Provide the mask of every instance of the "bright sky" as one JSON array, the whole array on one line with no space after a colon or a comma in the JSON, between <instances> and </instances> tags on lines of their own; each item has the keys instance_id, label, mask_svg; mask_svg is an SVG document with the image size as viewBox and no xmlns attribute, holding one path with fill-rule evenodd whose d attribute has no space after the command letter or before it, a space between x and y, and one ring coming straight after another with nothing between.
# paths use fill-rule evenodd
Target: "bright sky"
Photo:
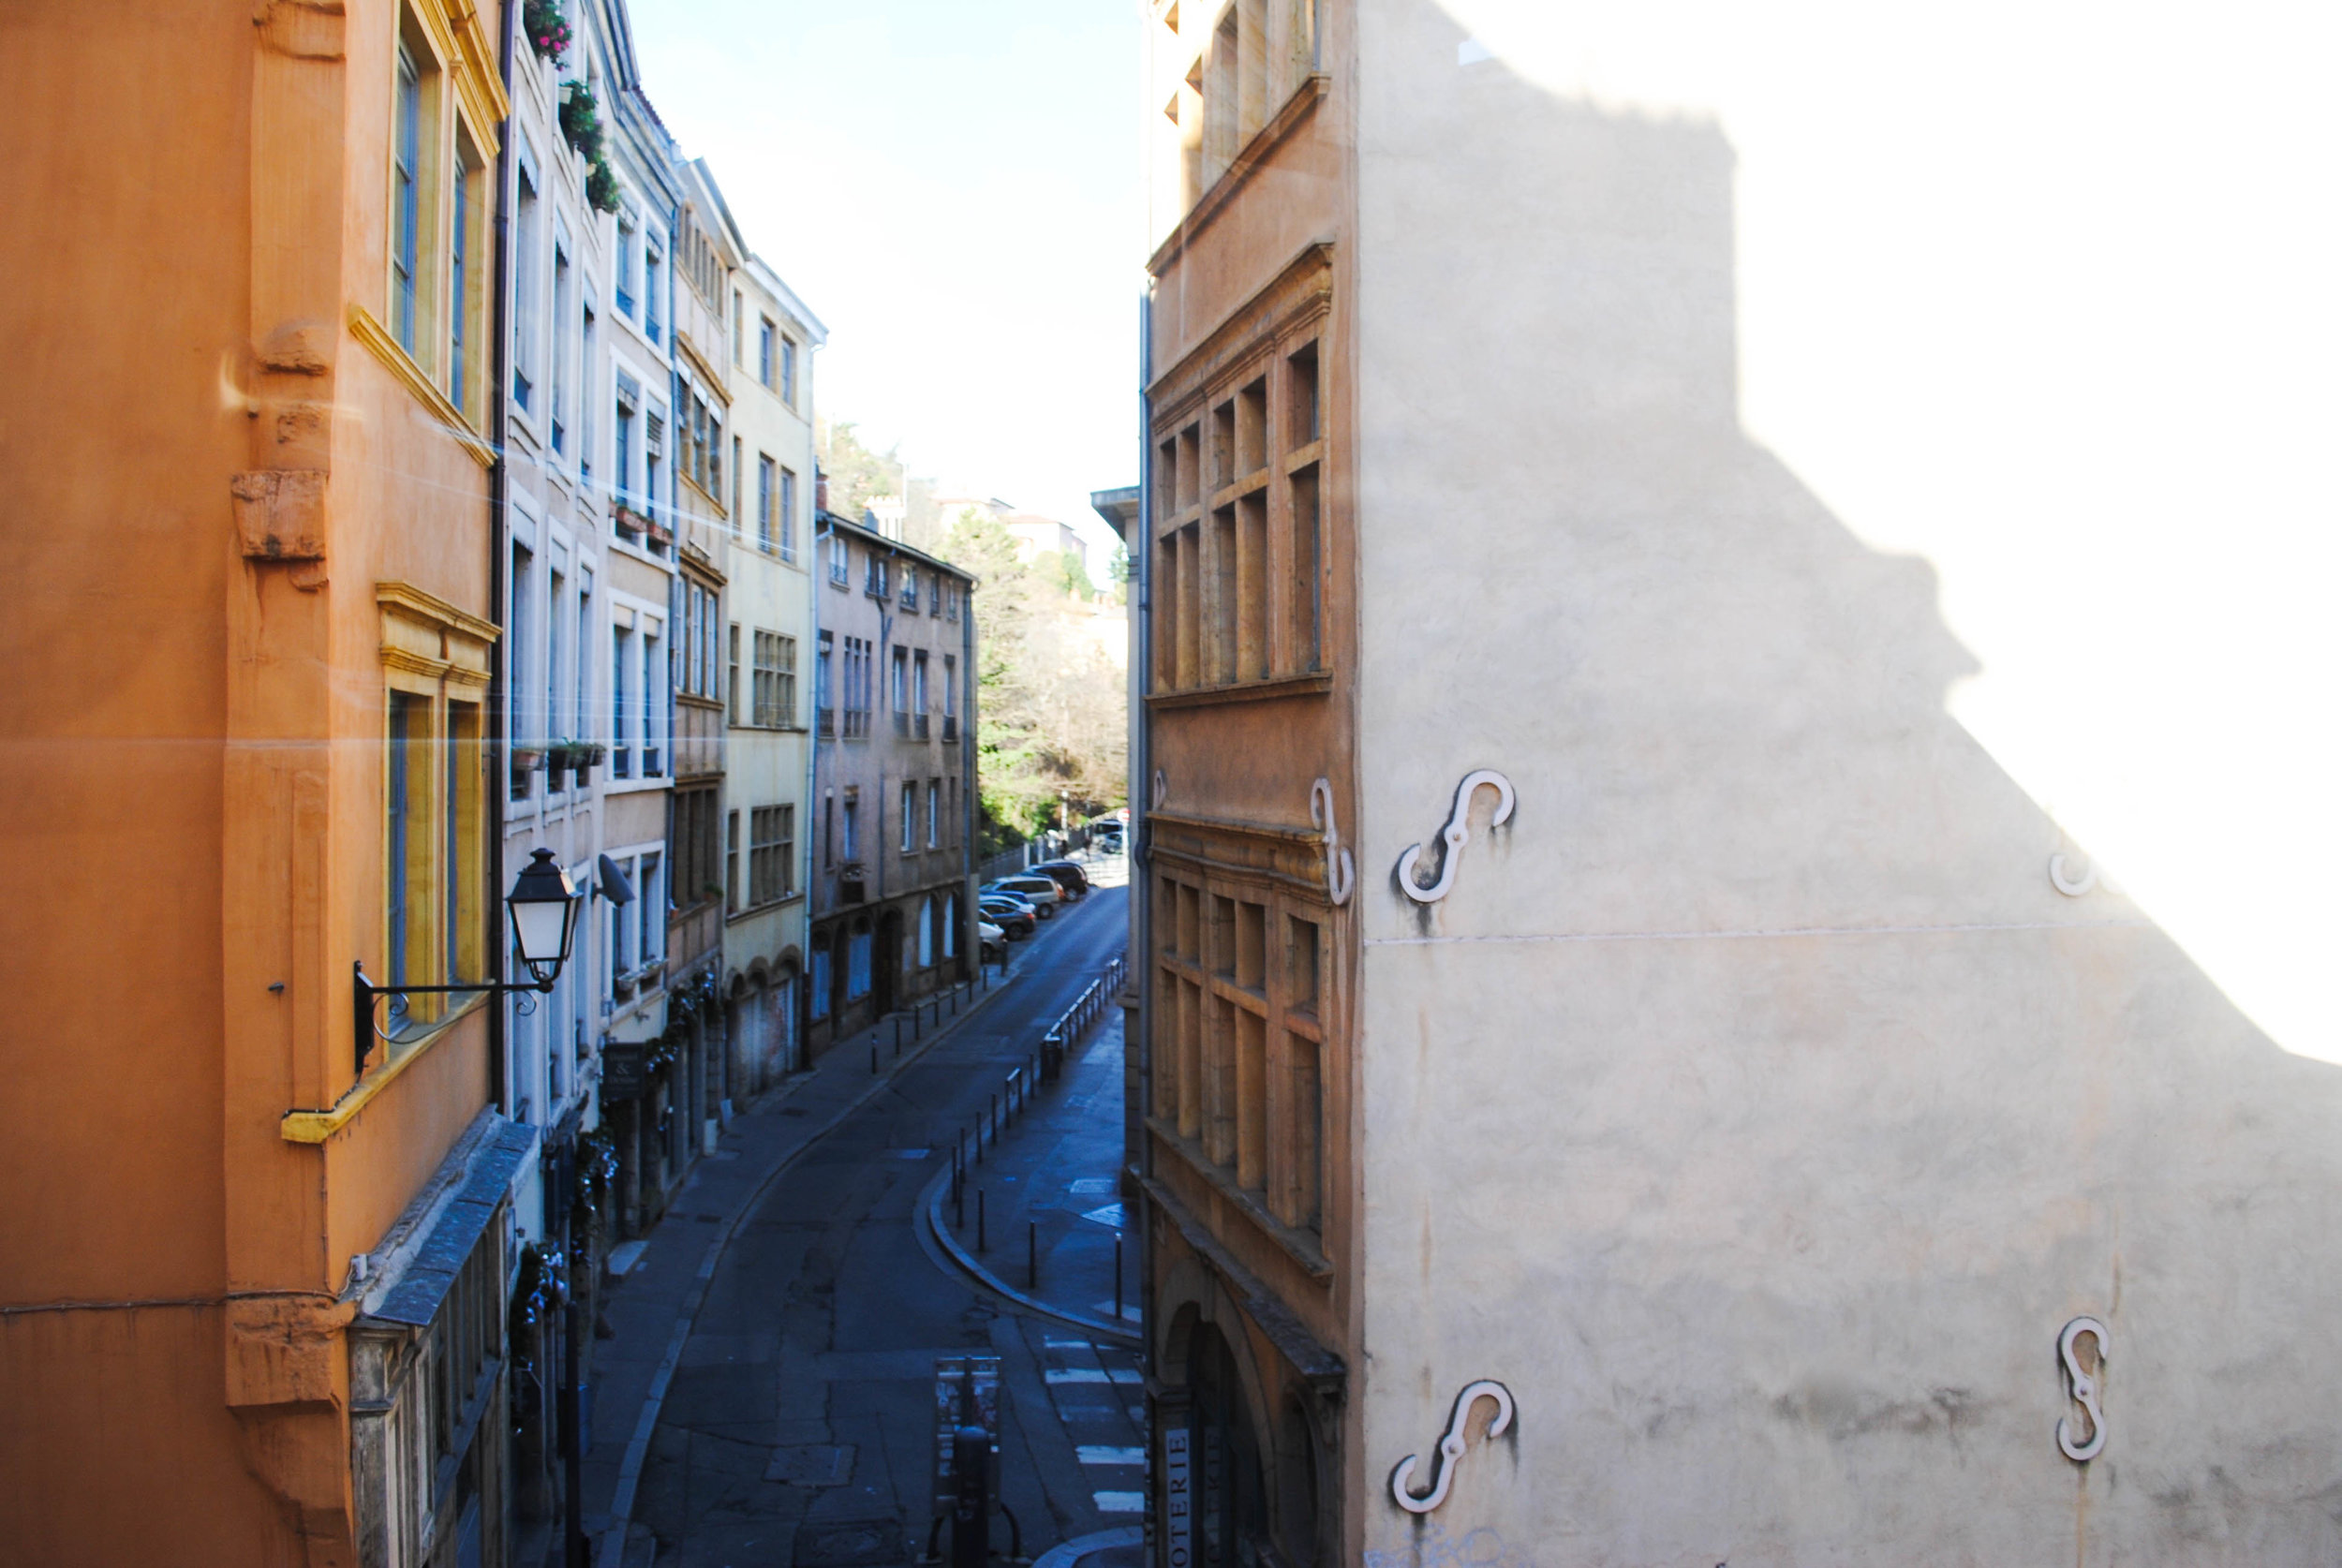
<instances>
[{"instance_id":1,"label":"bright sky","mask_svg":"<svg viewBox=\"0 0 2342 1568\"><path fill-rule=\"evenodd\" d=\"M1136 482L1138 314L1146 244L1138 100L1140 15L1137 0L1020 0L1007 6L929 0L630 0L645 92L689 155L706 156L749 241L830 329L817 364L815 394L823 417L854 420L877 451L899 440L914 473L976 488L1085 527L1097 562L1113 536L1087 507L1089 491Z\"/></svg>"}]
</instances>

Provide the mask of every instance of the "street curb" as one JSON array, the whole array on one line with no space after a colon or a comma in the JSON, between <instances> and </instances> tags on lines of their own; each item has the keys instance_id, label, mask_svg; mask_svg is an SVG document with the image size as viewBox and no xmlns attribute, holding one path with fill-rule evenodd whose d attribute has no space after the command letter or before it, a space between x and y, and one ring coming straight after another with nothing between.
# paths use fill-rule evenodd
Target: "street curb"
<instances>
[{"instance_id":1,"label":"street curb","mask_svg":"<svg viewBox=\"0 0 2342 1568\"><path fill-rule=\"evenodd\" d=\"M595 1568L621 1568L637 1488L669 1383L694 1326L718 1263L749 1211L762 1202L770 1189L808 1151L887 1088L898 1073L977 1018L1022 975L1009 975L949 1022L894 1058L890 1066L823 1124L807 1132L795 1148L778 1161L737 1205L709 1244L677 1318L675 1332L647 1391L621 1464L609 1512L612 1524L602 1534L595 1551Z\"/></svg>"},{"instance_id":2,"label":"street curb","mask_svg":"<svg viewBox=\"0 0 2342 1568\"><path fill-rule=\"evenodd\" d=\"M1144 1331L1049 1303L1014 1287L984 1266L962 1246L940 1212L953 1171L947 1163L924 1192L920 1204L930 1237L954 1265L981 1286L1028 1310L1133 1349L1143 1348Z\"/></svg>"},{"instance_id":3,"label":"street curb","mask_svg":"<svg viewBox=\"0 0 2342 1568\"><path fill-rule=\"evenodd\" d=\"M1031 1568L1070 1568L1082 1557L1093 1552L1119 1546L1144 1545L1145 1527L1134 1525L1116 1528L1075 1538L1050 1548L1032 1563Z\"/></svg>"}]
</instances>

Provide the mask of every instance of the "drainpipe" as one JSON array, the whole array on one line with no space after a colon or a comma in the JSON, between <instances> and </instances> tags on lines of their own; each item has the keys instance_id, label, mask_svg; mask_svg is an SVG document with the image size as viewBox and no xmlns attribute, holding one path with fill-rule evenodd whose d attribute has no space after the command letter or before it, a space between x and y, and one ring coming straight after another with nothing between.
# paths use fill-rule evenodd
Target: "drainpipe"
<instances>
[{"instance_id":1,"label":"drainpipe","mask_svg":"<svg viewBox=\"0 0 2342 1568\"><path fill-rule=\"evenodd\" d=\"M818 789L818 761L821 740L818 728L822 691L816 688L808 707L805 802L808 809L800 830L805 849L805 897L800 994L797 1005L797 1048L792 1070L804 1066L812 1015L812 927L819 859L814 832ZM828 536L817 506L810 543L811 560L807 563L810 608L807 653L815 675L820 674L819 654L821 624L823 542ZM819 480L818 457L815 467L817 490Z\"/></svg>"},{"instance_id":2,"label":"drainpipe","mask_svg":"<svg viewBox=\"0 0 2342 1568\"><path fill-rule=\"evenodd\" d=\"M1151 291L1140 299L1139 495L1135 526L1139 546L1130 552L1136 644L1134 654L1132 723L1127 794L1132 819L1124 852L1132 870L1127 895L1134 904L1133 965L1138 966L1136 1023L1139 1069L1138 1159L1141 1180L1151 1181L1154 1172L1152 1142L1147 1117L1153 1102L1152 996L1154 980L1150 854L1141 857L1150 836L1151 778L1149 712L1143 697L1152 674L1151 581L1152 450L1149 404L1145 389L1152 383ZM1150 1323L1155 1294L1152 1198L1148 1194L1139 1203L1139 1291L1142 1325L1141 1371L1151 1390L1158 1381ZM1161 1495L1159 1465L1150 1451L1148 1521L1150 1536L1155 1535L1154 1500Z\"/></svg>"},{"instance_id":3,"label":"drainpipe","mask_svg":"<svg viewBox=\"0 0 2342 1568\"><path fill-rule=\"evenodd\" d=\"M507 292L510 282L510 201L512 135L499 138L494 226L492 311L489 354L491 374L485 389L493 462L490 470L489 583L491 617L505 630L506 564L509 557L509 470L506 463ZM506 708L510 700L504 673L511 654L508 645L503 658L492 659L486 706L486 750L489 762L485 870L482 909L499 910L504 895L504 801L509 797ZM498 996L488 1010L490 1095L500 1114L509 1115L508 1007ZM505 977L505 943L502 925L492 924L485 979L501 984ZM511 81L513 16L505 14L499 42L500 81Z\"/></svg>"}]
</instances>

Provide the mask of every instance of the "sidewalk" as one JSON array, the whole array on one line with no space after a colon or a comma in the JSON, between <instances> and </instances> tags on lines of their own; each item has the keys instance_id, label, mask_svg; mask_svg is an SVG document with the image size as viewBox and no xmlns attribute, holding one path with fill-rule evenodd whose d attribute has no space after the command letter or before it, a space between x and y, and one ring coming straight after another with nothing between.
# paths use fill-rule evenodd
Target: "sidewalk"
<instances>
[{"instance_id":1,"label":"sidewalk","mask_svg":"<svg viewBox=\"0 0 2342 1568\"><path fill-rule=\"evenodd\" d=\"M736 1116L714 1152L696 1164L648 1237L613 1250L612 1264L627 1264L605 1297L604 1314L615 1336L596 1344L591 1374L591 1444L583 1462L584 1521L598 1568L620 1568L628 1520L660 1405L721 1252L749 1209L811 1144L891 1084L896 1074L979 1015L1017 979L1017 965L959 1002L956 1019L946 1000L941 1028L927 1024L914 1043L906 1021L897 1056L895 1019L882 1019L871 1029L835 1043L809 1070L793 1077ZM870 1072L874 1045L880 1072Z\"/></svg>"},{"instance_id":2,"label":"sidewalk","mask_svg":"<svg viewBox=\"0 0 2342 1568\"><path fill-rule=\"evenodd\" d=\"M979 1163L971 1135L963 1188L956 1204L947 1168L923 1199L929 1232L947 1256L980 1284L1002 1296L1101 1338L1135 1346L1139 1333L1137 1238L1118 1192L1122 1161L1123 1023L1119 1009L1110 1009L1106 1020L1070 1053L1061 1080L1037 1087L1027 1107L1004 1119L997 1145L986 1138Z\"/></svg>"}]
</instances>

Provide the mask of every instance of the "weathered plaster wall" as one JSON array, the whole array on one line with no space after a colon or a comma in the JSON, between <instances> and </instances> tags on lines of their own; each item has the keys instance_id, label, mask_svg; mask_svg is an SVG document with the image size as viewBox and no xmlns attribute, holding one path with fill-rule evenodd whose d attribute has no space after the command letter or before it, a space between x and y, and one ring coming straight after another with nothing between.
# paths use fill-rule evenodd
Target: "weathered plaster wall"
<instances>
[{"instance_id":1,"label":"weathered plaster wall","mask_svg":"<svg viewBox=\"0 0 2342 1568\"><path fill-rule=\"evenodd\" d=\"M2329 1561L2337 1554L2336 1223L2342 1076L2276 1050L2131 906L2107 887L2067 898L2048 880L2061 832L1944 712L1945 687L1969 665L1938 619L1930 569L1863 546L1733 419L1731 153L1713 128L1568 105L1457 53L1461 32L1419 0L1365 0L1360 9L1360 887L1366 1374L1367 1560L1375 1563L2260 1562ZM1416 1452L1421 1486L1457 1390L1481 1377L1505 1382L1519 1405L1513 1432L1468 1449L1446 1503L1420 1524L1387 1501L1390 1466ZM1460 777L1484 766L1510 777L1519 806L1492 836L1485 791L1449 897L1422 910L1391 880L1403 849L1435 841ZM2058 1329L2080 1312L2110 1324L2106 1452L2083 1471L2058 1455Z\"/></svg>"}]
</instances>

